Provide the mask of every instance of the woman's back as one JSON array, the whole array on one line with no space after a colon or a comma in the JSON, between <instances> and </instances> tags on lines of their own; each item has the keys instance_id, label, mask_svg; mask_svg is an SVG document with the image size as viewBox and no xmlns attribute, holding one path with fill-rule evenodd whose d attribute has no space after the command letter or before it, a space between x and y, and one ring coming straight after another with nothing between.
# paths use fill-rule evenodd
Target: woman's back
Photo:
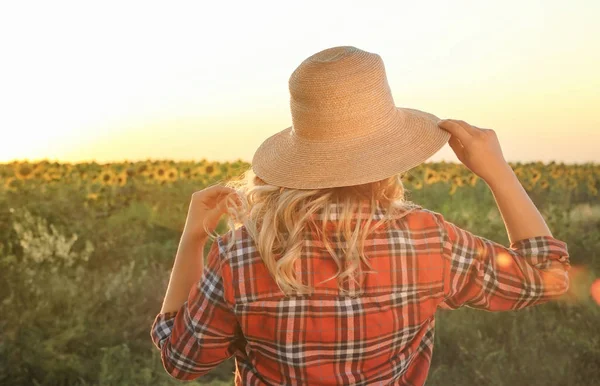
<instances>
[{"instance_id":1,"label":"woman's back","mask_svg":"<svg viewBox=\"0 0 600 386\"><path fill-rule=\"evenodd\" d=\"M310 384L329 385L351 384L364 385L377 384L422 385L427 377L432 355L436 309L466 306L491 310L509 310L539 304L563 293L569 285L562 264L569 264L566 244L547 235L519 241L509 248L472 234L447 221L439 214L414 204L395 211L393 220L369 234L364 245L373 272L365 275L360 296L341 295L336 279L319 284L336 274L337 267L315 229L305 231L302 257L298 262L296 275L315 290L310 294L285 297L263 262L254 241L244 227L237 228L232 248L227 248L231 232L217 238L210 251L201 286L190 295L189 319L181 315L180 324L187 326L172 344L171 355L182 358L202 350L192 367L174 365L169 373L184 380L187 370L193 379L232 355L236 358L236 383L248 385ZM372 215L366 201L362 210L355 213L355 218L363 220ZM356 283L347 280L345 289L351 293L360 289ZM339 206L331 204L330 220L336 220ZM383 208L376 207L373 221L384 218ZM334 239L334 251L341 251L346 241ZM156 340L161 341L160 331L168 329L155 326ZM323 215L319 214L313 216L317 225L321 224ZM332 234L336 223L329 220L327 228ZM551 268L556 265L557 270L542 272L536 268Z\"/></svg>"}]
</instances>

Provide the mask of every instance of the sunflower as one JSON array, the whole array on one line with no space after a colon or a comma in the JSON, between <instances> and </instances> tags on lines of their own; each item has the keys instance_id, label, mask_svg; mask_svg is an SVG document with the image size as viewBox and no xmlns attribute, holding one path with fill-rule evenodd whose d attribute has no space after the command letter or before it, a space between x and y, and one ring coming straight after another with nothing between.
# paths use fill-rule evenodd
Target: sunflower
<instances>
[{"instance_id":1,"label":"sunflower","mask_svg":"<svg viewBox=\"0 0 600 386\"><path fill-rule=\"evenodd\" d=\"M8 177L4 182L4 187L8 190L17 190L19 181L16 177Z\"/></svg>"},{"instance_id":2,"label":"sunflower","mask_svg":"<svg viewBox=\"0 0 600 386\"><path fill-rule=\"evenodd\" d=\"M465 186L464 185L464 181L462 177L461 176L457 176L453 178L453 183L459 187Z\"/></svg>"},{"instance_id":3,"label":"sunflower","mask_svg":"<svg viewBox=\"0 0 600 386\"><path fill-rule=\"evenodd\" d=\"M557 179L561 177L563 175L564 171L563 169L555 166L551 170L550 175L553 179Z\"/></svg>"},{"instance_id":4,"label":"sunflower","mask_svg":"<svg viewBox=\"0 0 600 386\"><path fill-rule=\"evenodd\" d=\"M219 163L215 162L213 163L209 163L205 166L205 170L206 174L208 177L212 177L217 175L221 173L220 166L219 168Z\"/></svg>"},{"instance_id":5,"label":"sunflower","mask_svg":"<svg viewBox=\"0 0 600 386\"><path fill-rule=\"evenodd\" d=\"M191 166L186 166L182 168L182 169L179 173L180 178L188 179L192 177L193 170Z\"/></svg>"},{"instance_id":6,"label":"sunflower","mask_svg":"<svg viewBox=\"0 0 600 386\"><path fill-rule=\"evenodd\" d=\"M423 182L419 180L415 180L412 184L412 187L417 190L421 190L423 187Z\"/></svg>"},{"instance_id":7,"label":"sunflower","mask_svg":"<svg viewBox=\"0 0 600 386\"><path fill-rule=\"evenodd\" d=\"M98 181L103 185L108 186L113 184L114 182L115 174L113 170L109 168L105 168L107 169L102 170L100 174L99 173Z\"/></svg>"},{"instance_id":8,"label":"sunflower","mask_svg":"<svg viewBox=\"0 0 600 386\"><path fill-rule=\"evenodd\" d=\"M518 167L514 169L515 176L516 175L520 180L525 174L525 172L522 167Z\"/></svg>"},{"instance_id":9,"label":"sunflower","mask_svg":"<svg viewBox=\"0 0 600 386\"><path fill-rule=\"evenodd\" d=\"M87 180L93 183L98 182L100 177L100 173L96 171L92 171L88 173L87 172L85 173L83 179Z\"/></svg>"},{"instance_id":10,"label":"sunflower","mask_svg":"<svg viewBox=\"0 0 600 386\"><path fill-rule=\"evenodd\" d=\"M36 165L33 165L28 162L24 162L16 165L14 172L16 178L21 180L25 180L30 179L34 176L35 166Z\"/></svg>"},{"instance_id":11,"label":"sunflower","mask_svg":"<svg viewBox=\"0 0 600 386\"><path fill-rule=\"evenodd\" d=\"M37 179L42 179L44 174L44 169L40 167L34 170L32 174L32 178Z\"/></svg>"},{"instance_id":12,"label":"sunflower","mask_svg":"<svg viewBox=\"0 0 600 386\"><path fill-rule=\"evenodd\" d=\"M424 177L425 184L432 184L437 183L440 179L438 173L434 170L430 168L426 168L425 170Z\"/></svg>"},{"instance_id":13,"label":"sunflower","mask_svg":"<svg viewBox=\"0 0 600 386\"><path fill-rule=\"evenodd\" d=\"M530 192L533 188L533 184L529 181L523 181L522 184L523 188L528 192Z\"/></svg>"},{"instance_id":14,"label":"sunflower","mask_svg":"<svg viewBox=\"0 0 600 386\"><path fill-rule=\"evenodd\" d=\"M408 183L412 183L416 180L415 178L412 174L408 173L402 178L405 179Z\"/></svg>"},{"instance_id":15,"label":"sunflower","mask_svg":"<svg viewBox=\"0 0 600 386\"><path fill-rule=\"evenodd\" d=\"M2 168L2 165L0 165L0 179L4 179L14 175L11 169L7 168Z\"/></svg>"},{"instance_id":16,"label":"sunflower","mask_svg":"<svg viewBox=\"0 0 600 386\"><path fill-rule=\"evenodd\" d=\"M62 175L59 170L55 169L57 168L51 167L53 168L49 168L43 173L42 178L43 179L48 182L60 180L62 176Z\"/></svg>"},{"instance_id":17,"label":"sunflower","mask_svg":"<svg viewBox=\"0 0 600 386\"><path fill-rule=\"evenodd\" d=\"M548 189L550 185L548 180L546 179L542 179L539 184L540 188L544 190Z\"/></svg>"},{"instance_id":18,"label":"sunflower","mask_svg":"<svg viewBox=\"0 0 600 386\"><path fill-rule=\"evenodd\" d=\"M113 176L112 184L115 185L123 186L126 185L128 178L127 170L125 170Z\"/></svg>"},{"instance_id":19,"label":"sunflower","mask_svg":"<svg viewBox=\"0 0 600 386\"><path fill-rule=\"evenodd\" d=\"M136 173L144 175L143 174L148 171L149 167L147 163L141 163L137 168Z\"/></svg>"},{"instance_id":20,"label":"sunflower","mask_svg":"<svg viewBox=\"0 0 600 386\"><path fill-rule=\"evenodd\" d=\"M143 176L145 177L146 182L152 183L156 183L160 181L158 179L157 181L156 175L154 171L151 170L149 171L144 172Z\"/></svg>"},{"instance_id":21,"label":"sunflower","mask_svg":"<svg viewBox=\"0 0 600 386\"><path fill-rule=\"evenodd\" d=\"M166 180L170 182L173 182L178 180L179 176L179 172L177 168L175 167L170 167L166 172Z\"/></svg>"},{"instance_id":22,"label":"sunflower","mask_svg":"<svg viewBox=\"0 0 600 386\"><path fill-rule=\"evenodd\" d=\"M532 169L531 172L531 176L530 180L532 185L535 185L542 176L542 174L540 171L536 169Z\"/></svg>"},{"instance_id":23,"label":"sunflower","mask_svg":"<svg viewBox=\"0 0 600 386\"><path fill-rule=\"evenodd\" d=\"M167 166L163 164L158 164L153 168L155 179L158 181L162 181L167 179L167 174L168 166Z\"/></svg>"},{"instance_id":24,"label":"sunflower","mask_svg":"<svg viewBox=\"0 0 600 386\"><path fill-rule=\"evenodd\" d=\"M221 173L220 167L218 169L218 164L212 163L208 163L198 167L194 169L192 173L192 177L196 179L207 179L212 177Z\"/></svg>"},{"instance_id":25,"label":"sunflower","mask_svg":"<svg viewBox=\"0 0 600 386\"><path fill-rule=\"evenodd\" d=\"M450 173L446 171L442 171L438 173L439 179L440 181L447 182L450 180Z\"/></svg>"},{"instance_id":26,"label":"sunflower","mask_svg":"<svg viewBox=\"0 0 600 386\"><path fill-rule=\"evenodd\" d=\"M476 186L477 182L478 182L479 178L477 175L473 173L468 178L468 183L472 186Z\"/></svg>"}]
</instances>

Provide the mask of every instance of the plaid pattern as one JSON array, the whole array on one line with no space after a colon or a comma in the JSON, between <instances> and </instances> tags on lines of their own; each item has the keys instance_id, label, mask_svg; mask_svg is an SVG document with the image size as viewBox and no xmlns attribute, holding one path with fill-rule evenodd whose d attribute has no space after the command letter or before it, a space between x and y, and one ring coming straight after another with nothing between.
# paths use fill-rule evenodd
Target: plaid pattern
<instances>
[{"instance_id":1,"label":"plaid pattern","mask_svg":"<svg viewBox=\"0 0 600 386\"><path fill-rule=\"evenodd\" d=\"M339 296L336 279L320 284L312 295L284 297L262 262L252 239L243 227L236 229L236 242L231 250L225 250L230 233L218 237L212 244L202 278L191 290L188 300L179 311L157 315L151 330L152 341L161 352L164 367L171 376L184 380L192 380L206 373L228 358L236 357L236 384L253 385L340 385L424 385L429 370L434 341L435 313L438 308L451 309L466 306L491 311L514 310L543 303L559 296L568 289L569 256L566 243L549 236L540 236L517 241L507 247L473 234L445 220L442 215L416 205L396 210L394 221L378 228L368 236L365 250L376 273L367 274L363 285L364 291L360 297ZM318 236L319 228L306 230L303 258L298 261L297 273L304 283L313 286L335 274L337 268ZM369 216L366 203L352 221L363 221ZM339 253L345 242L335 239L334 249ZM336 220L340 208L332 204L334 210L329 219ZM384 213L378 208L373 220L381 219ZM327 229L335 230L335 222L328 222ZM324 214L315 214L317 221L324 220ZM350 283L345 288L356 288Z\"/></svg>"}]
</instances>

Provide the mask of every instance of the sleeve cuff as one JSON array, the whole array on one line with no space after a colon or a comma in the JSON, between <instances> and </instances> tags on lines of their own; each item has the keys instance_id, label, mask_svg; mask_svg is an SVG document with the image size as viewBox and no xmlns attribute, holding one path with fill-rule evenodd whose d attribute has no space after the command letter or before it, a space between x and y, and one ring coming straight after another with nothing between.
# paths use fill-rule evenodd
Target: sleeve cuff
<instances>
[{"instance_id":1,"label":"sleeve cuff","mask_svg":"<svg viewBox=\"0 0 600 386\"><path fill-rule=\"evenodd\" d=\"M171 335L174 323L175 316L177 315L177 311L169 311L171 312L161 313L156 316L151 329L151 337L154 344L158 349L162 349L165 342Z\"/></svg>"},{"instance_id":2,"label":"sleeve cuff","mask_svg":"<svg viewBox=\"0 0 600 386\"><path fill-rule=\"evenodd\" d=\"M540 268L547 268L552 262L552 260L560 262L568 266L570 262L568 249L566 243L551 236L543 235L545 236L537 236L519 240L510 244L510 248L516 251L533 265Z\"/></svg>"}]
</instances>

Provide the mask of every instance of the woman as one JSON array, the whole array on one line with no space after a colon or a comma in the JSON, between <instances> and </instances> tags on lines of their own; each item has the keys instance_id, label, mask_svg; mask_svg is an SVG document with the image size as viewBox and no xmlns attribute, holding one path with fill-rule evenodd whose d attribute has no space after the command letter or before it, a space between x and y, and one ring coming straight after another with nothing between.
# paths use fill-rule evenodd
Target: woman
<instances>
[{"instance_id":1,"label":"woman","mask_svg":"<svg viewBox=\"0 0 600 386\"><path fill-rule=\"evenodd\" d=\"M372 385L424 385L432 356L436 308L454 309L463 306L495 311L520 309L555 299L568 290L569 257L566 243L555 239L504 158L495 132L455 120L442 120L425 112L395 106L380 55L345 46L325 49L304 60L289 79L293 126L265 140L255 153L251 168L240 180L194 192L163 306L152 327L152 340L161 353L164 367L171 376L184 380L196 379L234 355L236 360L236 384L259 385ZM405 200L401 174L428 159L447 142L464 165L484 180L491 189L506 226L511 244L509 248L461 229L439 214ZM212 234L222 214L229 214L229 232L221 236ZM208 237L215 237L203 268L202 250Z\"/></svg>"}]
</instances>

